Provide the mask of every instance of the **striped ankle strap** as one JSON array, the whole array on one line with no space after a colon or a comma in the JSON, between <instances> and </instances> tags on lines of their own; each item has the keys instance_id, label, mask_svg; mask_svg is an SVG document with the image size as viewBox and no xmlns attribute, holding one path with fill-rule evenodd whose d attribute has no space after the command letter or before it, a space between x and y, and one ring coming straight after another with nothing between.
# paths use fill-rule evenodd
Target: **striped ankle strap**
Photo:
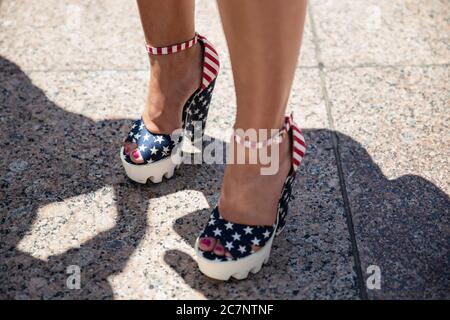
<instances>
[{"instance_id":1,"label":"striped ankle strap","mask_svg":"<svg viewBox=\"0 0 450 320\"><path fill-rule=\"evenodd\" d=\"M179 52L192 47L193 46L198 42L199 35L195 32L195 36L191 39L187 41L180 43L163 47L153 47L147 44L146 43L147 50L150 55L165 55L174 53Z\"/></svg>"},{"instance_id":2,"label":"striped ankle strap","mask_svg":"<svg viewBox=\"0 0 450 320\"><path fill-rule=\"evenodd\" d=\"M306 150L306 145L304 137L300 129L293 120L293 114L285 117L285 121L283 127L274 135L268 139L263 141L255 142L257 141L250 141L239 135L235 132L233 132L233 137L236 143L240 144L247 148L254 149L260 149L269 146L273 144L279 144L290 131L292 134L292 165L295 172L299 166L305 154Z\"/></svg>"}]
</instances>

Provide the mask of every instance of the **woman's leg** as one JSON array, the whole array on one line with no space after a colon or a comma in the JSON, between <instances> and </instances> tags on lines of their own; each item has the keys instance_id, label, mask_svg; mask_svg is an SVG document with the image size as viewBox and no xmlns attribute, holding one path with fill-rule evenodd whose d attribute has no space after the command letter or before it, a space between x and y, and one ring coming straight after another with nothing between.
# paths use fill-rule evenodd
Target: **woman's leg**
<instances>
[{"instance_id":1,"label":"woman's leg","mask_svg":"<svg viewBox=\"0 0 450 320\"><path fill-rule=\"evenodd\" d=\"M248 129L277 129L282 126L286 107L299 54L306 12L306 0L261 0L257 1L245 0L219 0L218 4L231 58L237 101L237 113L235 128ZM225 172L219 206L222 216L230 221L250 225L272 225L276 218L276 209L283 184L290 169L290 145L287 138L279 145L279 171L273 175L260 175L261 164L228 164ZM218 255L226 254L222 244L216 242L214 237L200 240L200 249L207 251L213 250ZM238 150L244 148L232 141L230 142Z\"/></svg>"},{"instance_id":2,"label":"woman's leg","mask_svg":"<svg viewBox=\"0 0 450 320\"><path fill-rule=\"evenodd\" d=\"M151 132L171 134L173 130L181 128L182 107L191 94L200 86L202 67L201 69L202 51L197 43L194 47L171 55L150 55L151 70L146 107L142 115L146 126ZM138 6L146 42L153 47L159 47L179 43L193 38L195 34L194 12L195 0L166 0L162 1L156 0L137 0ZM133 144L128 144L125 151L132 152L137 146Z\"/></svg>"}]
</instances>

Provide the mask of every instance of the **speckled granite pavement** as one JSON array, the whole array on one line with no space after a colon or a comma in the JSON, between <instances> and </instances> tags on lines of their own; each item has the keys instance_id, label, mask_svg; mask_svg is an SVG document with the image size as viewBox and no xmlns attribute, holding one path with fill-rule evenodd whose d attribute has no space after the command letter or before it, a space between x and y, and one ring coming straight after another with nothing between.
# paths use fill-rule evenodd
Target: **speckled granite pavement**
<instances>
[{"instance_id":1,"label":"speckled granite pavement","mask_svg":"<svg viewBox=\"0 0 450 320\"><path fill-rule=\"evenodd\" d=\"M110 0L86 1L64 0L0 0L0 161L0 299L248 299L343 299L450 298L450 151L450 68L450 3L444 0L388 1L339 1L311 0L301 57L289 105L305 132L309 147L294 194L290 222L284 234L275 241L270 263L258 274L240 282L221 283L205 278L195 267L193 246L194 240L219 194L223 165L184 165L174 178L161 185L138 185L129 181L121 169L118 148L131 120L139 115L144 102L148 65L135 3ZM220 50L224 66L219 76L206 134L213 139L226 140L225 132L232 126L235 110L231 72L226 45L214 1L202 0L197 5L198 30L208 36ZM81 289L67 289L66 267L77 264L81 269ZM366 287L367 267L377 265L381 272L381 289Z\"/></svg>"}]
</instances>

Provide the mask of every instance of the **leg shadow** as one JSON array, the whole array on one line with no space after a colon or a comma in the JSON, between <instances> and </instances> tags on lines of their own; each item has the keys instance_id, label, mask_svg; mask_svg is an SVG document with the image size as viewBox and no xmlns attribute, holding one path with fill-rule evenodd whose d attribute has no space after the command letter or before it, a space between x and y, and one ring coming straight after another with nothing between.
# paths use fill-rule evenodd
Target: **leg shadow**
<instances>
[{"instance_id":1,"label":"leg shadow","mask_svg":"<svg viewBox=\"0 0 450 320\"><path fill-rule=\"evenodd\" d=\"M361 259L363 272L371 265L379 265L381 272L381 290L367 290L369 297L377 299L446 299L450 298L450 217L450 200L448 195L428 180L416 175L406 175L390 180L381 171L364 148L348 136L338 133L340 150L349 198Z\"/></svg>"}]
</instances>

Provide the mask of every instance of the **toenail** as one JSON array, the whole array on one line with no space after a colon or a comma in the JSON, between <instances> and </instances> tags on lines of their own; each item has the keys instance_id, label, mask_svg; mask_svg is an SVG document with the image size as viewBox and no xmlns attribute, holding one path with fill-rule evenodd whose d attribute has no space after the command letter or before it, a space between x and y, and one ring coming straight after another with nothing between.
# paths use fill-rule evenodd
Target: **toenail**
<instances>
[{"instance_id":1,"label":"toenail","mask_svg":"<svg viewBox=\"0 0 450 320\"><path fill-rule=\"evenodd\" d=\"M216 246L215 250L222 252L224 249L222 246Z\"/></svg>"},{"instance_id":2,"label":"toenail","mask_svg":"<svg viewBox=\"0 0 450 320\"><path fill-rule=\"evenodd\" d=\"M201 239L201 243L206 246L210 246L211 242L211 240L206 238L202 238L204 239Z\"/></svg>"},{"instance_id":3,"label":"toenail","mask_svg":"<svg viewBox=\"0 0 450 320\"><path fill-rule=\"evenodd\" d=\"M132 154L135 159L138 159L140 156L138 151L136 149Z\"/></svg>"}]
</instances>

